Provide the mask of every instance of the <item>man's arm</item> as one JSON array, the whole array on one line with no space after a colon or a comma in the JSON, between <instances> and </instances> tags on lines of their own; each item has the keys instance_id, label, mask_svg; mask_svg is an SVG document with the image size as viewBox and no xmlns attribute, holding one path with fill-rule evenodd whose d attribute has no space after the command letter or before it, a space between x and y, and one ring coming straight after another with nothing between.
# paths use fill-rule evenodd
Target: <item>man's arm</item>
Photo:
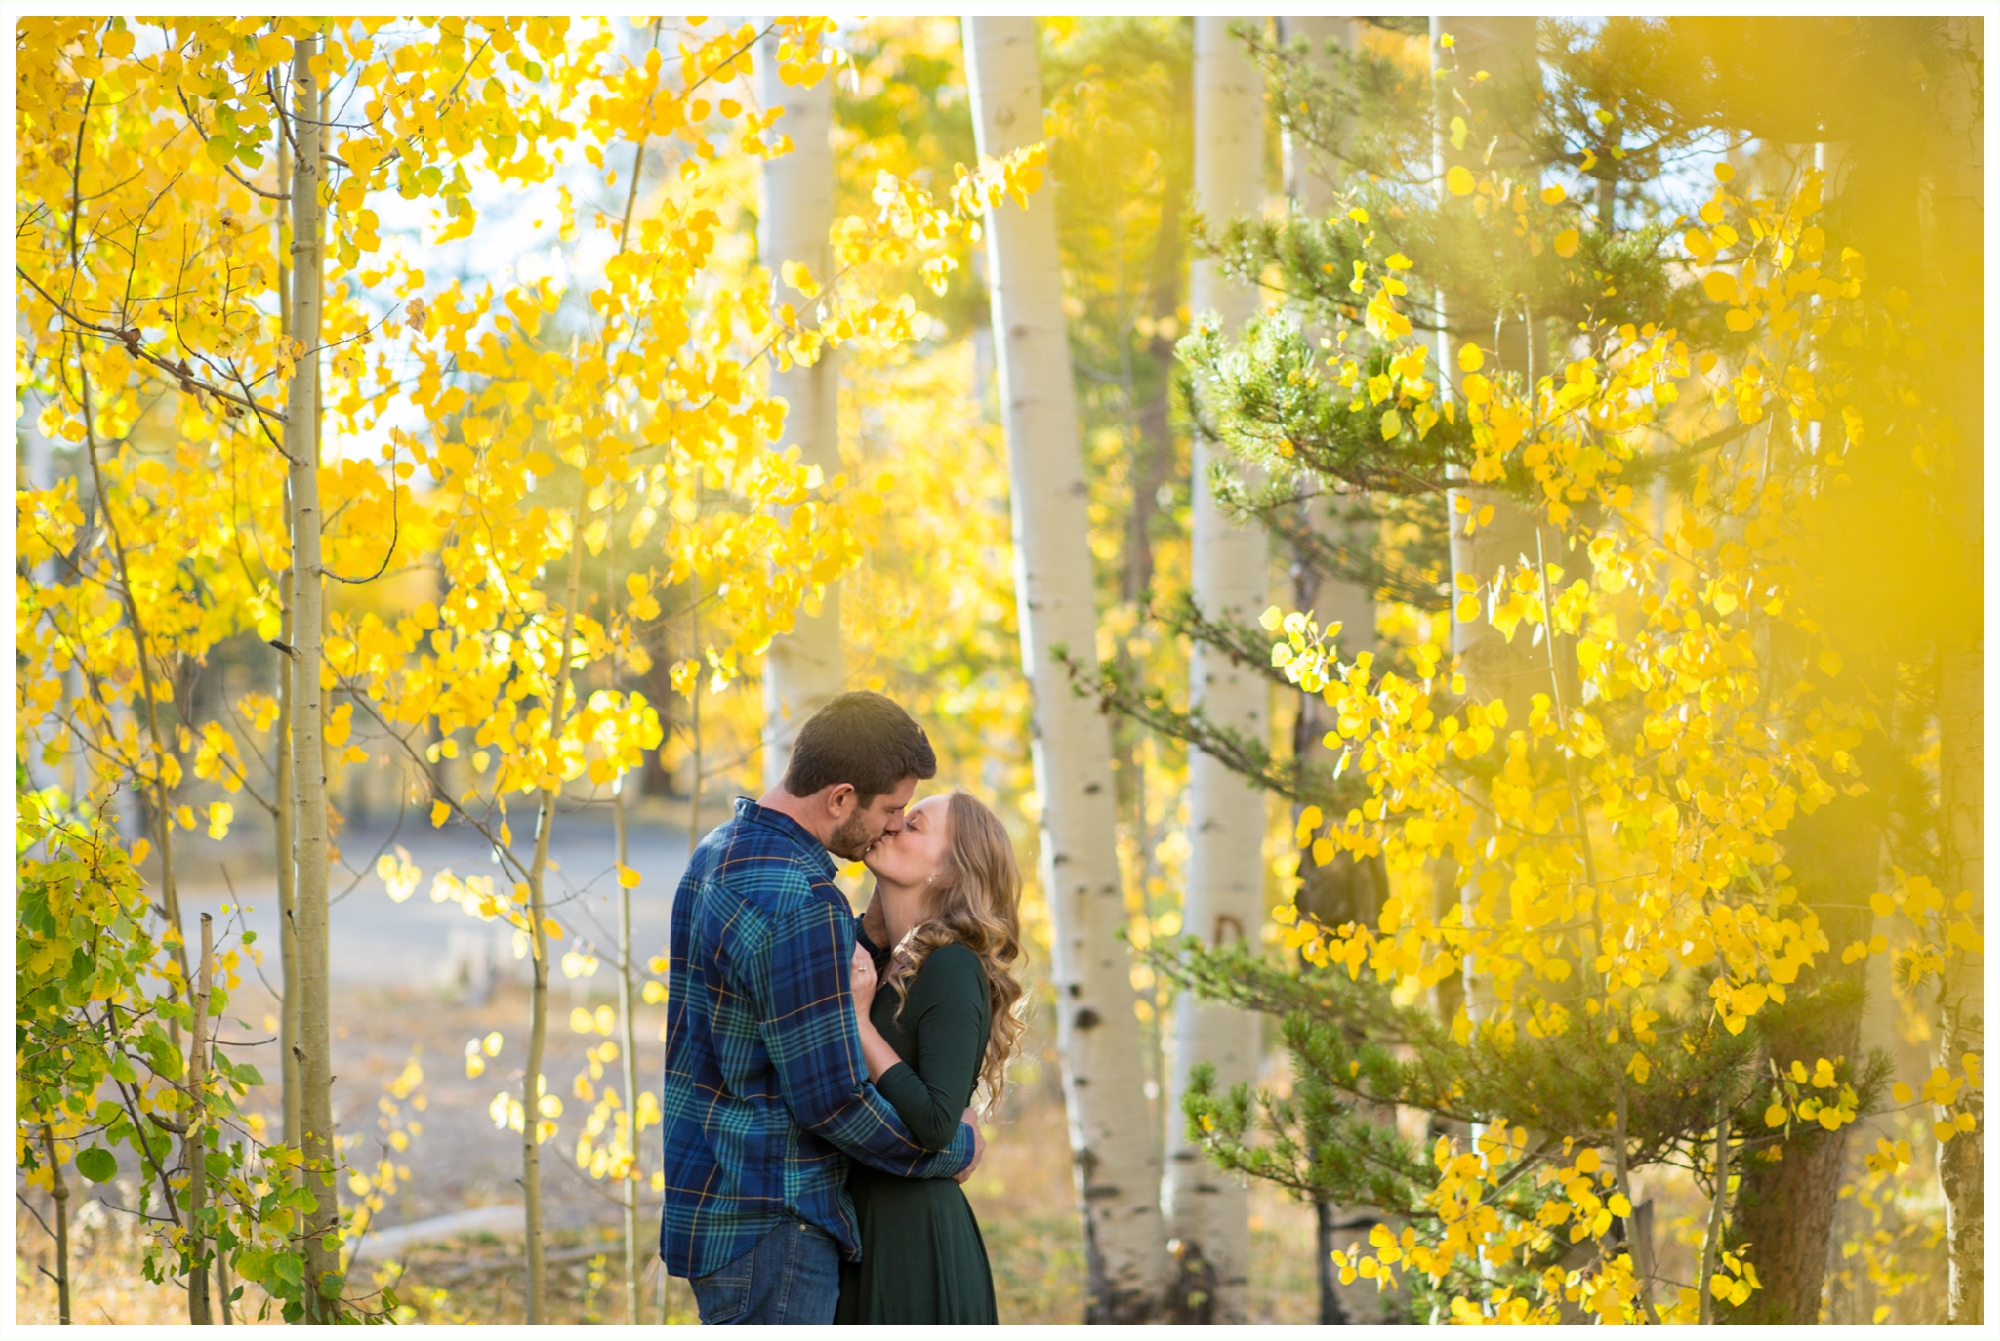
<instances>
[{"instance_id":1,"label":"man's arm","mask_svg":"<svg viewBox=\"0 0 2000 1341\"><path fill-rule=\"evenodd\" d=\"M745 988L751 993L760 1023L760 1032L789 1108L798 1122L855 1159L885 1172L906 1177L945 1177L961 1172L974 1158L976 1133L961 1123L947 1149L932 1152L920 1145L890 1104L868 1082L848 990L849 916L822 899L809 895L774 918L767 947Z\"/></svg>"}]
</instances>

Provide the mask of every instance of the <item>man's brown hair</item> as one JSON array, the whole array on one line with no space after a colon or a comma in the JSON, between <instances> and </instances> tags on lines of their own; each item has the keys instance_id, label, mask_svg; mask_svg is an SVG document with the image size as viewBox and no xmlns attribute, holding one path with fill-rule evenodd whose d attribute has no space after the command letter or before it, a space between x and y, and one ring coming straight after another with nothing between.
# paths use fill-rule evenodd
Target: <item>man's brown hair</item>
<instances>
[{"instance_id":1,"label":"man's brown hair","mask_svg":"<svg viewBox=\"0 0 2000 1341\"><path fill-rule=\"evenodd\" d=\"M794 796L808 796L844 782L854 787L858 802L864 807L880 794L894 790L905 778L930 779L938 770L935 755L923 730L905 710L882 694L858 690L834 697L799 728L782 786Z\"/></svg>"}]
</instances>

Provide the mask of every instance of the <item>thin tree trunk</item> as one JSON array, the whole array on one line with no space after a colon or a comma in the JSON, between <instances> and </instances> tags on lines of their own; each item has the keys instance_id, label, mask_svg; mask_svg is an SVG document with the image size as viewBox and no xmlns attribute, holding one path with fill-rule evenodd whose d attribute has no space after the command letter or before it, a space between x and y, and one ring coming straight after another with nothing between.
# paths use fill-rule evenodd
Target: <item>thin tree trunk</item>
<instances>
[{"instance_id":1,"label":"thin tree trunk","mask_svg":"<svg viewBox=\"0 0 2000 1341\"><path fill-rule=\"evenodd\" d=\"M276 755L275 861L280 918L279 941L281 964L279 1035L284 1144L295 1147L301 1139L298 1015L298 951L296 917L296 855L293 849L295 824L292 725L292 678L290 665L280 662L277 690ZM292 333L291 278L284 207L278 211L277 278L280 340L290 340ZM288 565L281 582L281 644L292 646L296 572ZM290 179L290 148L280 111L277 132L277 163L275 180L282 191ZM288 480L285 505L288 544L294 527L293 505Z\"/></svg>"},{"instance_id":2,"label":"thin tree trunk","mask_svg":"<svg viewBox=\"0 0 2000 1341\"><path fill-rule=\"evenodd\" d=\"M631 926L631 889L619 882L618 956L620 965L619 988L619 1013L623 1098L627 1122L627 1145L632 1161L620 1188L624 1214L624 1264L628 1324L639 1324L639 1234L638 1191L640 1174L635 1030L632 987L633 949ZM626 803L624 791L626 773L622 772L614 781L614 823L618 865L622 868L628 864Z\"/></svg>"},{"instance_id":3,"label":"thin tree trunk","mask_svg":"<svg viewBox=\"0 0 2000 1341\"><path fill-rule=\"evenodd\" d=\"M766 108L782 105L786 113L779 127L793 140L793 151L763 163L764 207L758 223L759 256L773 275L774 303L788 302L803 313L808 298L785 281L782 268L787 261L803 264L818 284L828 283L833 266L829 235L834 219L834 172L830 140L834 79L824 78L810 88L782 84L776 52L781 38L774 30L762 39L761 94ZM838 583L829 583L814 614L800 609L791 632L773 638L764 663L763 765L766 788L776 786L784 776L797 730L809 716L840 692L845 680ZM817 468L829 482L840 470L837 406L838 374L836 353L828 347L811 367L796 366L770 373L770 393L787 401L786 441L800 449L802 464Z\"/></svg>"},{"instance_id":4,"label":"thin tree trunk","mask_svg":"<svg viewBox=\"0 0 2000 1341\"><path fill-rule=\"evenodd\" d=\"M572 519L573 535L558 664L549 721L549 743L551 778L541 794L534 853L529 873L530 936L533 949L530 1041L523 1083L522 1155L527 1272L527 1321L532 1325L547 1322L545 1254L541 1197L540 1143L541 1105L544 1089L541 1069L546 1045L549 946L546 925L545 881L551 832L561 785L560 743L569 707L572 653L580 591L588 486L578 486L586 490Z\"/></svg>"},{"instance_id":5,"label":"thin tree trunk","mask_svg":"<svg viewBox=\"0 0 2000 1341\"><path fill-rule=\"evenodd\" d=\"M1125 919L1118 860L1109 725L1090 704L1074 696L1056 653L1096 658L1095 608L1083 469L1052 202L1043 196L1026 211L1000 210L986 225L1001 408L1009 457L1015 572L1022 656L1034 697L1033 761L1040 798L1040 877L1053 925L1051 974L1057 994L1057 1030L1088 1268L1087 1318L1092 1322L1146 1323L1162 1319L1171 1275L1158 1203L1161 1158L1143 1094L1144 1064L1128 955L1119 934ZM965 19L964 46L979 151L997 157L1041 138L1042 104L1034 20L1027 17Z\"/></svg>"},{"instance_id":6,"label":"thin tree trunk","mask_svg":"<svg viewBox=\"0 0 2000 1341\"><path fill-rule=\"evenodd\" d=\"M691 745L687 844L690 862L701 837L700 816L703 785L703 744L700 706L704 672L699 627L700 578L698 574L691 574L689 581L690 654L697 664L689 694L690 732ZM699 486L697 486L697 505L699 501Z\"/></svg>"},{"instance_id":7,"label":"thin tree trunk","mask_svg":"<svg viewBox=\"0 0 2000 1341\"><path fill-rule=\"evenodd\" d=\"M213 939L211 914L200 914L202 943L197 989L193 996L187 1078L184 1091L191 1103L184 1115L182 1158L188 1181L189 1260L193 1263L187 1274L188 1315L190 1325L208 1325L213 1322L209 1284L209 1269L203 1260L208 1246L205 1220L207 1199L205 1108L204 1096L208 1064L207 1026L212 985Z\"/></svg>"},{"instance_id":8,"label":"thin tree trunk","mask_svg":"<svg viewBox=\"0 0 2000 1341\"><path fill-rule=\"evenodd\" d=\"M315 1197L305 1225L305 1321L334 1322L340 1314L339 1208L333 1119L328 944L328 826L321 676L323 657L324 600L318 470L319 345L321 322L321 96L312 64L320 44L315 36L295 40L293 122L298 151L290 190L293 219L293 338L305 347L288 389L285 449L289 458L293 519L293 752L296 856L295 915L297 939L300 1076L300 1132L307 1179Z\"/></svg>"},{"instance_id":9,"label":"thin tree trunk","mask_svg":"<svg viewBox=\"0 0 2000 1341\"><path fill-rule=\"evenodd\" d=\"M1177 996L1166 1117L1167 1159L1163 1203L1170 1234L1181 1244L1180 1318L1193 1322L1240 1323L1247 1320L1248 1232L1247 1187L1209 1164L1190 1135L1181 1108L1194 1068L1211 1067L1220 1089L1255 1080L1259 1051L1259 1022L1249 1011L1201 1000L1185 990ZM1254 936L1262 923L1266 797L1251 781L1204 752L1189 751L1189 852L1183 907L1183 933L1217 947ZM1262 214L1264 145L1262 79L1227 17L1197 16L1194 41L1194 176L1196 206L1214 220ZM1269 596L1269 548L1262 528L1235 522L1222 511L1211 488L1210 474L1225 458L1216 444L1197 431L1193 445L1193 596L1208 618L1255 620ZM1269 686L1263 675L1198 642L1190 658L1189 702L1216 724L1260 741L1269 730ZM1258 310L1256 291L1225 279L1216 260L1194 261L1189 305L1197 320L1212 314L1232 333Z\"/></svg>"},{"instance_id":10,"label":"thin tree trunk","mask_svg":"<svg viewBox=\"0 0 2000 1341\"><path fill-rule=\"evenodd\" d=\"M627 1148L631 1161L621 1182L621 1200L624 1216L623 1264L628 1326L640 1324L638 1181L642 1168L638 1155L637 1071L632 987L634 968L631 923L631 890L621 878L618 882L618 1010L622 1067L622 1097L627 1126ZM628 772L622 769L613 781L613 806L615 857L620 876L628 865L628 838L625 787ZM617 567L615 547L607 550L607 611L617 609ZM610 663L612 688L619 686L619 661L614 647ZM616 538L616 511L614 503L610 533Z\"/></svg>"},{"instance_id":11,"label":"thin tree trunk","mask_svg":"<svg viewBox=\"0 0 2000 1341\"><path fill-rule=\"evenodd\" d=\"M1726 1097L1718 1101L1712 1160L1712 1184L1709 1221L1702 1248L1699 1277L1697 1281L1699 1324L1706 1326L1713 1322L1714 1300L1710 1287L1717 1267L1726 1221L1728 1201L1730 1123L1729 1118L1730 1106Z\"/></svg>"},{"instance_id":12,"label":"thin tree trunk","mask_svg":"<svg viewBox=\"0 0 2000 1341\"><path fill-rule=\"evenodd\" d=\"M1959 17L1942 20L1946 59L1939 99L1938 160L1933 170L1933 274L1940 277L1939 291L1959 295L1948 310L1955 365L1938 383L1949 388L1950 406L1959 428L1949 511L1964 589L1959 617L1943 638L1940 693L1942 878L1946 893L1971 892L1974 924L1983 932L1984 882L1983 843L1983 596L1984 380L1980 334L1984 236L1983 117L1979 95L1983 58L1984 19ZM1973 1085L1960 1105L1979 1125L1944 1144L1938 1160L1946 1211L1948 1321L1957 1325L1983 1322L1984 1252L1984 1105L1982 1088ZM1938 1063L1957 1074L1984 1052L1984 956L1969 953L1950 961L1940 994L1941 1022Z\"/></svg>"},{"instance_id":13,"label":"thin tree trunk","mask_svg":"<svg viewBox=\"0 0 2000 1341\"><path fill-rule=\"evenodd\" d=\"M57 1158L56 1145L52 1126L44 1123L42 1131L44 1151L51 1174L51 1189L53 1200L54 1232L56 1269L54 1273L58 1297L58 1316L60 1325L68 1325L72 1322L69 1265L68 1207L70 1191Z\"/></svg>"}]
</instances>

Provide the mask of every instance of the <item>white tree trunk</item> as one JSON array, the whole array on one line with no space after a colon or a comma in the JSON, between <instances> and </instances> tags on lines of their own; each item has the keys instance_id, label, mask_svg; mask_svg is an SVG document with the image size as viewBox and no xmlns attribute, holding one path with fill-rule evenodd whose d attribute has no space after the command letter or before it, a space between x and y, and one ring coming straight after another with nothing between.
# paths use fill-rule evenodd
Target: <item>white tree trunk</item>
<instances>
[{"instance_id":1,"label":"white tree trunk","mask_svg":"<svg viewBox=\"0 0 2000 1341\"><path fill-rule=\"evenodd\" d=\"M1125 914L1115 844L1116 820L1109 724L1091 703L1074 695L1056 649L1093 663L1097 656L1092 556L1087 545L1087 497L1062 296L1054 201L1046 190L1024 211L1005 207L986 222L1002 420L1009 453L1015 573L1023 662L1034 696L1033 764L1042 801L1040 874L1053 926L1052 976L1076 1181L1084 1222L1089 1272L1089 1319L1094 1322L1149 1322L1160 1318L1171 1272L1158 1203L1160 1158L1143 1091L1142 1044L1123 929ZM997 157L1042 137L1042 104L1034 20L1027 17L965 19L964 46L979 152Z\"/></svg>"},{"instance_id":2,"label":"white tree trunk","mask_svg":"<svg viewBox=\"0 0 2000 1341\"><path fill-rule=\"evenodd\" d=\"M1168 1156L1164 1200L1170 1232L1182 1243L1182 1268L1206 1274L1213 1303L1193 1312L1219 1324L1247 1321L1248 1191L1242 1181L1213 1167L1189 1138L1180 1106L1193 1068L1211 1065L1219 1088L1256 1079L1259 1021L1247 1011L1204 1001L1185 991L1176 999L1166 1128ZM1266 798L1260 789L1210 755L1191 751L1189 791L1190 841L1182 931L1213 946L1241 941L1257 932L1262 918ZM1197 208L1213 223L1262 212L1264 147L1262 78L1225 17L1196 17L1194 62L1195 192ZM1193 583L1195 600L1208 617L1253 621L1268 602L1270 557L1266 535L1255 523L1239 525L1221 511L1210 487L1210 471L1225 457L1199 433L1193 443ZM1190 662L1190 703L1216 723L1261 741L1268 731L1269 687L1261 673L1197 643ZM1258 310L1257 292L1224 279L1216 261L1197 260L1192 267L1190 308L1196 319L1212 312L1233 332Z\"/></svg>"},{"instance_id":3,"label":"white tree trunk","mask_svg":"<svg viewBox=\"0 0 2000 1341\"><path fill-rule=\"evenodd\" d=\"M1553 563L1562 560L1556 532L1542 527L1501 488L1468 484L1448 491L1452 570L1491 584L1502 572L1509 582L1521 568L1535 569L1540 555ZM1505 703L1510 728L1526 726L1533 694L1551 692L1552 666L1547 642L1533 641L1525 625L1510 643L1487 621L1492 587L1480 587L1481 612L1468 622L1453 615L1452 651L1470 701ZM1469 84L1472 72L1486 70L1499 79L1514 78L1535 62L1535 18L1491 17L1434 18L1430 19L1432 72L1457 67ZM1444 323L1435 352L1441 381L1447 386L1457 381L1457 349L1469 341L1487 351L1483 373L1494 380L1510 372L1530 381L1535 374L1531 315L1521 308L1509 312L1469 311L1447 294L1437 302ZM1462 163L1474 172L1487 170L1483 142L1454 151L1442 128L1452 113L1440 82L1435 147L1439 200L1444 202L1443 172ZM1475 1022L1489 1013L1494 1003L1482 966L1465 959L1462 1000ZM1518 160L1518 148L1502 144L1492 157L1494 166ZM1456 902L1456 892L1441 883L1437 895L1440 916ZM1441 991L1439 1004L1454 1013L1459 1000ZM1461 878L1466 872L1446 862L1439 868ZM1440 42L1448 32L1456 45L1448 51Z\"/></svg>"},{"instance_id":4,"label":"white tree trunk","mask_svg":"<svg viewBox=\"0 0 2000 1341\"><path fill-rule=\"evenodd\" d=\"M1375 614L1373 590L1335 577L1316 581L1306 578L1297 587L1297 595L1315 611L1322 626L1338 621L1344 628L1338 644L1343 657L1374 648ZM1283 145L1286 189L1297 215L1322 220L1334 212L1337 203L1335 164L1323 160L1288 134ZM1356 41L1355 19L1332 16L1286 16L1280 20L1282 35L1288 43L1301 39L1310 45L1313 66L1324 77L1333 78L1337 75L1329 48L1334 43L1351 51ZM1316 503L1308 508L1313 527L1333 543L1358 551L1373 550L1373 526L1351 525L1332 517L1327 503Z\"/></svg>"},{"instance_id":5,"label":"white tree trunk","mask_svg":"<svg viewBox=\"0 0 2000 1341\"><path fill-rule=\"evenodd\" d=\"M1497 487L1470 485L1450 491L1452 568L1490 582L1504 563L1509 579L1523 565L1536 566L1538 540L1548 561L1561 562L1554 530L1539 533L1535 517ZM1510 644L1482 614L1470 623L1454 620L1452 649L1466 678L1468 695L1477 701L1504 700L1511 725L1525 726L1532 694L1551 692L1551 663L1547 643L1532 643L1525 625ZM1455 66L1463 72L1487 70L1497 79L1514 79L1536 62L1535 18L1432 18L1432 68ZM1485 376L1516 374L1529 381L1544 370L1536 368L1532 315L1519 307L1507 312L1446 312L1451 327L1440 338L1437 358L1445 376L1454 376L1458 346L1470 340L1486 351ZM1463 164L1475 171L1484 170L1483 143L1454 152L1440 125L1438 142L1441 167ZM1492 157L1495 167L1519 160L1519 152L1503 144ZM1438 40L1447 31L1454 37L1455 49L1445 52ZM1488 522L1479 521L1486 507L1494 509ZM1439 121L1448 121L1449 111L1440 105Z\"/></svg>"},{"instance_id":6,"label":"white tree trunk","mask_svg":"<svg viewBox=\"0 0 2000 1341\"><path fill-rule=\"evenodd\" d=\"M765 36L760 61L760 95L767 107L781 105L786 109L776 128L792 138L793 151L764 163L764 206L758 226L759 259L773 272L774 302L788 302L803 312L808 299L783 281L783 264L792 260L805 266L820 285L831 279L832 259L829 240L834 210L834 173L830 142L834 79L828 76L810 88L784 85L777 76L776 33ZM792 633L774 638L765 658L763 685L766 714L762 737L766 787L782 781L798 726L842 689L845 673L840 637L838 584L829 584L816 613L800 610ZM829 348L812 367L795 367L771 374L770 392L788 402L785 444L798 446L805 465L818 467L828 481L840 470L837 431L838 372L835 353Z\"/></svg>"},{"instance_id":7,"label":"white tree trunk","mask_svg":"<svg viewBox=\"0 0 2000 1341\"><path fill-rule=\"evenodd\" d=\"M336 1287L340 1254L332 1236L339 1224L337 1158L331 1099L328 933L328 824L321 674L324 620L321 517L318 483L319 346L321 329L321 93L311 66L320 45L316 37L295 41L293 122L298 148L290 189L293 230L292 336L308 351L297 363L288 391L285 433L293 507L294 635L292 713L296 865L295 910L299 973L300 1116L307 1185L316 1201L306 1218L305 1269L305 1322L330 1322L340 1315L337 1287L329 1298L321 1289Z\"/></svg>"}]
</instances>

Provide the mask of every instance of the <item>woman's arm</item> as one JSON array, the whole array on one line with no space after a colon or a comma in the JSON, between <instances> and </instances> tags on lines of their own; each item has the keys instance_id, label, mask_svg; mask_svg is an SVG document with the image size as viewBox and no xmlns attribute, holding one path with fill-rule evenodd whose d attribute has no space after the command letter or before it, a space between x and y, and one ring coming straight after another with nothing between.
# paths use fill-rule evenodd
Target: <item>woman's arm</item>
<instances>
[{"instance_id":1,"label":"woman's arm","mask_svg":"<svg viewBox=\"0 0 2000 1341\"><path fill-rule=\"evenodd\" d=\"M955 1130L976 1086L985 1051L990 1010L983 969L974 953L955 944L933 950L911 986L903 1017L913 1025L916 1056L898 1068L893 1050L887 1052L892 1065L876 1075L872 1055L868 1064L877 1088L920 1141Z\"/></svg>"}]
</instances>

